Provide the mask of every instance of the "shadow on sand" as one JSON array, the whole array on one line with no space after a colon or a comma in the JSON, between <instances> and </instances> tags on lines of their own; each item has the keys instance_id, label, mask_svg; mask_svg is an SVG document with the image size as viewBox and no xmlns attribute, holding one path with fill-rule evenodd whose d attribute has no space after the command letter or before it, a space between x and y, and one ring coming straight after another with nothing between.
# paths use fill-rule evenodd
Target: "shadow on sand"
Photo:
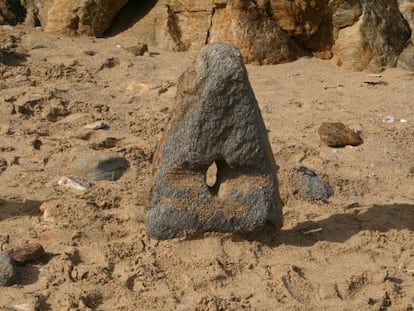
<instances>
[{"instance_id":1,"label":"shadow on sand","mask_svg":"<svg viewBox=\"0 0 414 311\"><path fill-rule=\"evenodd\" d=\"M298 224L296 227L275 232L269 228L265 228L263 232L254 236L246 237L247 239L261 242L272 247L283 244L298 246L310 246L320 241L336 242L340 243L349 239L360 232L365 230L372 231L386 232L390 230L408 230L414 232L414 205L410 204L391 204L389 205L374 205L366 210L358 210L356 209L352 212L332 215L325 219L314 221L308 221ZM322 231L304 235L305 231L322 228Z\"/></svg>"},{"instance_id":2,"label":"shadow on sand","mask_svg":"<svg viewBox=\"0 0 414 311\"><path fill-rule=\"evenodd\" d=\"M3 64L7 66L19 66L26 62L29 55L28 54L12 52L5 50L0 50L0 64Z\"/></svg>"},{"instance_id":3,"label":"shadow on sand","mask_svg":"<svg viewBox=\"0 0 414 311\"><path fill-rule=\"evenodd\" d=\"M5 200L0 198L0 221L8 218L26 216L40 216L39 207L42 202L33 200Z\"/></svg>"}]
</instances>

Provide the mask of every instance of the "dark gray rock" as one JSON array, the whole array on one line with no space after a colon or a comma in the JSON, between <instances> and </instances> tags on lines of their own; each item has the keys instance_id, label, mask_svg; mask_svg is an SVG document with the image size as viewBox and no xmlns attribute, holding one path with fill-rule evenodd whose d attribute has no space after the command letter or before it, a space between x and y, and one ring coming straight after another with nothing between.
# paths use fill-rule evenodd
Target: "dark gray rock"
<instances>
[{"instance_id":1,"label":"dark gray rock","mask_svg":"<svg viewBox=\"0 0 414 311\"><path fill-rule=\"evenodd\" d=\"M176 106L161 145L154 159L155 178L150 197L150 209L147 215L147 230L150 236L159 239L166 239L179 236L186 232L205 232L209 231L243 233L258 231L268 223L280 229L282 223L282 208L276 174L276 167L264 124L243 63L240 51L226 43L209 44L202 50L195 64L181 76L177 87ZM207 185L206 172L213 163L217 166L216 180L214 185Z\"/></svg>"},{"instance_id":2,"label":"dark gray rock","mask_svg":"<svg viewBox=\"0 0 414 311\"><path fill-rule=\"evenodd\" d=\"M12 259L8 256L6 254L0 253L0 286L11 286L15 284L19 283L19 277L14 263Z\"/></svg>"},{"instance_id":3,"label":"dark gray rock","mask_svg":"<svg viewBox=\"0 0 414 311\"><path fill-rule=\"evenodd\" d=\"M91 155L85 156L76 160L72 164L72 172L74 175L83 176L95 180L111 180L113 181L119 179L127 169L129 167L129 163L126 159L115 154L95 154Z\"/></svg>"},{"instance_id":4,"label":"dark gray rock","mask_svg":"<svg viewBox=\"0 0 414 311\"><path fill-rule=\"evenodd\" d=\"M312 170L303 166L299 166L294 169L295 173L294 180L296 181L291 183L294 187L293 191L295 195L300 197L303 199L311 201L327 201L334 193L333 189L328 182L322 179Z\"/></svg>"}]
</instances>

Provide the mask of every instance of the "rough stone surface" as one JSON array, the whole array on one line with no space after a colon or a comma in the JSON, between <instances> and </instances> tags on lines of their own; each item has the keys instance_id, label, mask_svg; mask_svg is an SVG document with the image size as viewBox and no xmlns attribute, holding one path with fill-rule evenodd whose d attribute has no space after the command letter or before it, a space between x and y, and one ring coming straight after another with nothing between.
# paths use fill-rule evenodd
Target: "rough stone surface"
<instances>
[{"instance_id":1,"label":"rough stone surface","mask_svg":"<svg viewBox=\"0 0 414 311\"><path fill-rule=\"evenodd\" d=\"M28 244L14 249L9 252L8 253L9 257L13 259L16 262L20 263L24 263L30 261L36 260L43 256L45 252L42 245L37 243L33 244Z\"/></svg>"},{"instance_id":2,"label":"rough stone surface","mask_svg":"<svg viewBox=\"0 0 414 311\"><path fill-rule=\"evenodd\" d=\"M0 2L0 24L4 23L5 24L15 25L19 23L24 23L29 26L41 26L47 24L47 14L48 10L52 4L53 0L4 0Z\"/></svg>"},{"instance_id":3,"label":"rough stone surface","mask_svg":"<svg viewBox=\"0 0 414 311\"><path fill-rule=\"evenodd\" d=\"M254 95L250 85L240 52L228 44L218 43L207 45L200 53L195 64L180 77L177 89L176 107L162 143L155 158L154 165L156 173L150 196L150 209L147 216L147 229L150 236L159 239L167 239L182 235L186 231L206 232L211 231L244 233L260 230L267 222L278 228L282 225L281 205L276 174L276 167L264 124ZM216 182L212 185L208 186L206 174L209 168L214 162L217 167Z\"/></svg>"},{"instance_id":4,"label":"rough stone surface","mask_svg":"<svg viewBox=\"0 0 414 311\"><path fill-rule=\"evenodd\" d=\"M334 193L332 188L327 181L322 179L312 170L303 166L299 166L294 169L294 173L296 182L290 183L296 186L291 190L295 195L311 201L327 201Z\"/></svg>"},{"instance_id":5,"label":"rough stone surface","mask_svg":"<svg viewBox=\"0 0 414 311\"><path fill-rule=\"evenodd\" d=\"M0 3L0 24L4 24L15 25L24 21L26 15L26 11L24 7L20 4L20 1L14 0L2 0Z\"/></svg>"},{"instance_id":6,"label":"rough stone surface","mask_svg":"<svg viewBox=\"0 0 414 311\"><path fill-rule=\"evenodd\" d=\"M397 67L408 70L413 71L414 71L414 46L410 46L410 47L405 49L400 55L398 59L397 66Z\"/></svg>"},{"instance_id":7,"label":"rough stone surface","mask_svg":"<svg viewBox=\"0 0 414 311\"><path fill-rule=\"evenodd\" d=\"M127 169L129 167L129 163L126 159L115 154L94 154L79 158L73 162L71 170L74 175L82 176L94 180L116 180L120 178Z\"/></svg>"},{"instance_id":8,"label":"rough stone surface","mask_svg":"<svg viewBox=\"0 0 414 311\"><path fill-rule=\"evenodd\" d=\"M323 122L318 130L318 133L321 140L329 146L337 148L344 147L347 145L357 146L363 143L363 142L359 134L355 131L350 129L342 123L335 123Z\"/></svg>"},{"instance_id":9,"label":"rough stone surface","mask_svg":"<svg viewBox=\"0 0 414 311\"><path fill-rule=\"evenodd\" d=\"M333 49L333 53L337 64L348 69L357 70L362 70L367 69L373 71L378 71L388 67L392 67L396 65L398 57L410 38L411 32L408 24L401 14L396 1L380 0L374 2L365 0L355 4L358 8L361 4L362 10L362 14L358 21L351 26L340 30Z\"/></svg>"},{"instance_id":10,"label":"rough stone surface","mask_svg":"<svg viewBox=\"0 0 414 311\"><path fill-rule=\"evenodd\" d=\"M11 286L18 283L19 279L17 271L15 266L11 258L5 254L4 253L0 253L0 286Z\"/></svg>"},{"instance_id":11,"label":"rough stone surface","mask_svg":"<svg viewBox=\"0 0 414 311\"><path fill-rule=\"evenodd\" d=\"M47 11L47 22L45 26L45 30L51 32L55 32L79 34L85 34L99 36L103 34L111 25L113 19L118 12L127 2L127 0L97 0L93 1L75 0L55 0L51 6Z\"/></svg>"},{"instance_id":12,"label":"rough stone surface","mask_svg":"<svg viewBox=\"0 0 414 311\"><path fill-rule=\"evenodd\" d=\"M214 1L160 0L150 12L136 23L131 30L138 40L170 50L181 51L187 50L194 51L199 51L205 44L215 42L226 42L238 47L242 52L245 62L253 62L262 64L286 62L293 60L304 54L304 50L280 28L273 17L269 1L243 1L239 0L229 1Z\"/></svg>"}]
</instances>

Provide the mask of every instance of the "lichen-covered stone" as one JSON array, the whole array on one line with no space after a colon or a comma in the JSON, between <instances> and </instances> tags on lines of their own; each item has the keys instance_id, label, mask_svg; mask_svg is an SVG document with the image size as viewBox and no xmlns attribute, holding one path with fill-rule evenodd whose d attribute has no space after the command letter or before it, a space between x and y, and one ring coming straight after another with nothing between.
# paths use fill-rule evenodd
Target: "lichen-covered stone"
<instances>
[{"instance_id":1,"label":"lichen-covered stone","mask_svg":"<svg viewBox=\"0 0 414 311\"><path fill-rule=\"evenodd\" d=\"M154 166L156 173L150 196L150 209L147 216L147 229L150 236L159 239L167 239L182 235L186 231L206 232L211 231L244 233L258 231L267 223L273 224L276 229L282 226L282 216L275 162L267 137L267 133L240 54L239 50L225 43L209 44L202 50L195 64L180 77L178 85L175 110L170 121L162 143L155 157ZM209 185L206 178L207 171L214 162L217 167L216 182Z\"/></svg>"}]
</instances>

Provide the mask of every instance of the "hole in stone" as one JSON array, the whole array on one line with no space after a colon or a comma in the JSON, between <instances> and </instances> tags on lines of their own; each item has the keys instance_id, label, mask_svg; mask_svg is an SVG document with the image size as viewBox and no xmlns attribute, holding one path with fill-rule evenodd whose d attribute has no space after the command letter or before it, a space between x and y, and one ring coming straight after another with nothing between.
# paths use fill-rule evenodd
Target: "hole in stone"
<instances>
[{"instance_id":1,"label":"hole in stone","mask_svg":"<svg viewBox=\"0 0 414 311\"><path fill-rule=\"evenodd\" d=\"M217 179L218 170L216 161L214 161L209 167L206 172L205 179L206 183L209 188L213 188L216 186L218 177Z\"/></svg>"}]
</instances>

